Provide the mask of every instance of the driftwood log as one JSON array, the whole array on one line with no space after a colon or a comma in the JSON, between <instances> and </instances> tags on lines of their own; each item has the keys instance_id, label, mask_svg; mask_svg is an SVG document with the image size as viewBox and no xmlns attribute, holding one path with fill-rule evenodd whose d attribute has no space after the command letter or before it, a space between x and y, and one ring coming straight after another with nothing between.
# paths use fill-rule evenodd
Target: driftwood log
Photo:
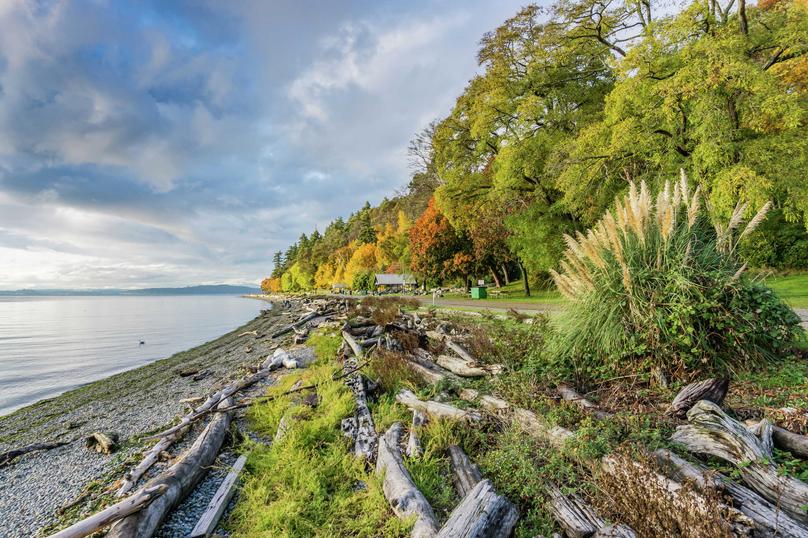
<instances>
[{"instance_id":1,"label":"driftwood log","mask_svg":"<svg viewBox=\"0 0 808 538\"><path fill-rule=\"evenodd\" d=\"M121 497L129 493L146 472L159 460L161 454L169 448L187 432L188 428L184 428L168 435L160 439L146 454L143 460L134 468L125 475L123 482L121 486L116 493L116 497Z\"/></svg>"},{"instance_id":2,"label":"driftwood log","mask_svg":"<svg viewBox=\"0 0 808 538\"><path fill-rule=\"evenodd\" d=\"M414 538L432 538L437 534L438 526L437 519L429 503L422 493L418 490L404 465L400 450L401 437L403 432L403 425L397 422L382 436L379 442L376 470L377 475L383 477L382 489L387 500L398 517L404 519L414 517L415 521L410 536Z\"/></svg>"},{"instance_id":3,"label":"driftwood log","mask_svg":"<svg viewBox=\"0 0 808 538\"><path fill-rule=\"evenodd\" d=\"M604 420L613 417L613 413L603 410L597 405L580 394L570 386L566 384L561 384L557 387L557 391L563 400L571 402L575 404L587 413L590 414L599 420Z\"/></svg>"},{"instance_id":4,"label":"driftwood log","mask_svg":"<svg viewBox=\"0 0 808 538\"><path fill-rule=\"evenodd\" d=\"M409 433L406 451L407 456L411 458L417 458L423 456L423 450L418 435L418 428L424 425L427 419L425 414L418 410L413 410L413 415L412 424Z\"/></svg>"},{"instance_id":5,"label":"driftwood log","mask_svg":"<svg viewBox=\"0 0 808 538\"><path fill-rule=\"evenodd\" d=\"M378 444L378 438L371 412L369 408L364 378L358 370L357 359L353 356L346 356L343 363L343 371L351 373L344 380L353 393L356 404L354 416L344 420L342 424L343 433L350 433L354 443L354 454L358 457L363 457L368 463L374 463L376 456L376 448Z\"/></svg>"},{"instance_id":6,"label":"driftwood log","mask_svg":"<svg viewBox=\"0 0 808 538\"><path fill-rule=\"evenodd\" d=\"M461 498L466 496L482 479L482 475L477 465L473 463L461 448L456 445L449 445L448 450L452 471L452 477L453 483L458 494Z\"/></svg>"},{"instance_id":7,"label":"driftwood log","mask_svg":"<svg viewBox=\"0 0 808 538\"><path fill-rule=\"evenodd\" d=\"M219 487L192 531L187 538L205 538L212 535L221 517L235 493L238 481L238 476L246 462L247 457L243 455L238 458L229 472Z\"/></svg>"},{"instance_id":8,"label":"driftwood log","mask_svg":"<svg viewBox=\"0 0 808 538\"><path fill-rule=\"evenodd\" d=\"M221 412L214 415L208 424L192 445L182 456L179 461L147 483L146 488L165 486L165 491L146 508L132 514L116 523L107 534L107 538L149 538L154 534L170 511L191 491L207 472L208 468L213 464L223 443L231 422L231 412ZM232 403L230 399L225 399L218 405L225 408Z\"/></svg>"},{"instance_id":9,"label":"driftwood log","mask_svg":"<svg viewBox=\"0 0 808 538\"><path fill-rule=\"evenodd\" d=\"M11 463L12 461L21 456L32 452L48 450L67 445L69 442L53 442L51 443L39 443L31 444L21 448L8 451L0 454L0 468L1 468Z\"/></svg>"},{"instance_id":10,"label":"driftwood log","mask_svg":"<svg viewBox=\"0 0 808 538\"><path fill-rule=\"evenodd\" d=\"M706 400L714 403L720 407L728 391L729 385L729 379L718 379L712 378L689 384L676 395L667 412L680 418L684 418L689 410L698 402L702 400Z\"/></svg>"},{"instance_id":11,"label":"driftwood log","mask_svg":"<svg viewBox=\"0 0 808 538\"><path fill-rule=\"evenodd\" d=\"M689 462L666 449L657 449L653 455L660 468L668 477L681 483L690 482L699 492L711 489L718 490L729 496L734 506L754 523L753 536L776 536L800 538L808 538L808 527L799 523L770 503L746 487L732 481L719 473Z\"/></svg>"},{"instance_id":12,"label":"driftwood log","mask_svg":"<svg viewBox=\"0 0 808 538\"><path fill-rule=\"evenodd\" d=\"M605 521L597 515L594 509L576 494L566 495L556 486L548 486L548 493L550 498L549 506L554 518L564 530L567 537L572 538L586 538L594 536L608 536L624 538L632 538L636 536L633 530L623 525L615 526L607 525Z\"/></svg>"},{"instance_id":13,"label":"driftwood log","mask_svg":"<svg viewBox=\"0 0 808 538\"><path fill-rule=\"evenodd\" d=\"M90 449L100 453L108 455L115 451L118 445L118 436L116 433L104 432L94 432L85 438L85 446Z\"/></svg>"},{"instance_id":14,"label":"driftwood log","mask_svg":"<svg viewBox=\"0 0 808 538\"><path fill-rule=\"evenodd\" d=\"M475 485L452 512L444 525L437 534L438 538L493 538L510 536L519 518L518 512L514 505L504 497L498 494L488 480L482 480Z\"/></svg>"},{"instance_id":15,"label":"driftwood log","mask_svg":"<svg viewBox=\"0 0 808 538\"><path fill-rule=\"evenodd\" d=\"M461 377L482 377L490 374L489 372L482 368L474 365L461 358L454 357L449 355L439 355L436 359L436 363L443 368Z\"/></svg>"},{"instance_id":16,"label":"driftwood log","mask_svg":"<svg viewBox=\"0 0 808 538\"><path fill-rule=\"evenodd\" d=\"M482 417L475 410L464 410L448 404L429 400L425 401L420 400L412 391L403 388L396 396L396 401L406 406L411 409L420 411L433 418L453 419L468 422L478 422Z\"/></svg>"},{"instance_id":17,"label":"driftwood log","mask_svg":"<svg viewBox=\"0 0 808 538\"><path fill-rule=\"evenodd\" d=\"M49 538L80 538L91 535L117 521L141 510L163 494L169 488L164 483L142 489L133 495L105 509L54 534Z\"/></svg>"},{"instance_id":18,"label":"driftwood log","mask_svg":"<svg viewBox=\"0 0 808 538\"><path fill-rule=\"evenodd\" d=\"M342 334L344 340L349 346L357 358L362 358L364 355L364 351L361 346L348 331L343 331Z\"/></svg>"},{"instance_id":19,"label":"driftwood log","mask_svg":"<svg viewBox=\"0 0 808 538\"><path fill-rule=\"evenodd\" d=\"M792 517L803 524L808 523L808 512L804 509L808 504L808 484L794 478L780 475L776 466L772 462L772 454L768 452L764 443L742 424L728 416L714 403L703 400L694 405L687 414L689 423L678 427L672 438L693 453L712 455L736 466L743 481L752 489L768 500L776 504Z\"/></svg>"},{"instance_id":20,"label":"driftwood log","mask_svg":"<svg viewBox=\"0 0 808 538\"><path fill-rule=\"evenodd\" d=\"M439 366L435 361L430 353L425 350L418 348L408 355L408 365L422 380L428 384L436 384L446 379L453 380L459 380L458 376Z\"/></svg>"},{"instance_id":21,"label":"driftwood log","mask_svg":"<svg viewBox=\"0 0 808 538\"><path fill-rule=\"evenodd\" d=\"M774 445L778 448L782 450L788 451L797 456L804 459L808 459L808 436L795 433L774 425L772 429Z\"/></svg>"}]
</instances>

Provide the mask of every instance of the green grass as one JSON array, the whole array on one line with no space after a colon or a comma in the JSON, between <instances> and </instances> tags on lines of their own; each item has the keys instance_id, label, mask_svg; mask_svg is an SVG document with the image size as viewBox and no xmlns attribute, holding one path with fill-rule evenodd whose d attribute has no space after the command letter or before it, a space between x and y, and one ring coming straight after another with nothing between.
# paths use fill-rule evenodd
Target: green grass
<instances>
[{"instance_id":1,"label":"green grass","mask_svg":"<svg viewBox=\"0 0 808 538\"><path fill-rule=\"evenodd\" d=\"M498 288L488 287L489 295L487 299L480 301L493 303L500 302L520 302L531 303L554 304L560 304L565 302L561 294L554 290L538 290L532 288L530 297L525 295L522 279ZM465 294L446 294L445 298L470 298ZM501 296L495 297L491 295L491 292L502 292Z\"/></svg>"},{"instance_id":2,"label":"green grass","mask_svg":"<svg viewBox=\"0 0 808 538\"><path fill-rule=\"evenodd\" d=\"M808 273L785 276L771 276L764 279L764 283L771 288L787 303L794 308L808 308Z\"/></svg>"}]
</instances>

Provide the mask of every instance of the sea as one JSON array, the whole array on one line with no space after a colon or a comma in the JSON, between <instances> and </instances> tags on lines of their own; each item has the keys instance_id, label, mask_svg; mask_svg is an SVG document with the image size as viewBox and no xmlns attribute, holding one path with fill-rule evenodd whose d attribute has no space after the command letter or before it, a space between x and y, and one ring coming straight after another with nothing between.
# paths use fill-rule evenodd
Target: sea
<instances>
[{"instance_id":1,"label":"sea","mask_svg":"<svg viewBox=\"0 0 808 538\"><path fill-rule=\"evenodd\" d=\"M135 368L212 340L248 322L269 306L265 301L226 295L179 295L175 296L108 296L0 297L0 417L19 408L116 373Z\"/></svg>"}]
</instances>

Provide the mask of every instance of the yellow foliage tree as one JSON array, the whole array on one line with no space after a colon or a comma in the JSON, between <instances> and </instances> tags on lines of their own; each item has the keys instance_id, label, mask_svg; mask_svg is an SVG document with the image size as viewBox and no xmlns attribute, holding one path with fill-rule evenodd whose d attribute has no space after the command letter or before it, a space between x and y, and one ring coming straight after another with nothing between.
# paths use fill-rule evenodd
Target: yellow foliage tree
<instances>
[{"instance_id":1,"label":"yellow foliage tree","mask_svg":"<svg viewBox=\"0 0 808 538\"><path fill-rule=\"evenodd\" d=\"M377 269L379 263L377 253L377 248L375 244L367 243L358 246L353 253L345 268L345 275L346 284L351 286L357 276L363 273L371 272Z\"/></svg>"}]
</instances>

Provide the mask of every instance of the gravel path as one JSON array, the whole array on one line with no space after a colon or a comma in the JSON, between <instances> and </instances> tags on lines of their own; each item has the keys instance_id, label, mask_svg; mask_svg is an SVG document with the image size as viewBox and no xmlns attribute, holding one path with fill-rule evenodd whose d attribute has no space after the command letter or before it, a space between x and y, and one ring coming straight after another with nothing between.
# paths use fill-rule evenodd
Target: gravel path
<instances>
[{"instance_id":1,"label":"gravel path","mask_svg":"<svg viewBox=\"0 0 808 538\"><path fill-rule=\"evenodd\" d=\"M138 453L151 444L141 438L146 433L161 429L186 410L179 400L209 394L229 380L242 376L246 371L242 366L256 364L274 348L268 334L276 328L289 323L291 312L267 311L245 325L213 341L163 360L89 384L52 399L42 401L0 418L0 453L36 442L71 441L68 445L53 450L25 455L0 470L0 536L7 538L30 537L57 519L57 509L78 497L88 487L98 492L119 479L134 461L139 461ZM84 448L83 438L95 431L116 432L120 437L121 447L114 455L101 455ZM208 375L196 381L190 376L178 375L189 370L208 371ZM195 433L191 431L171 453L175 454L191 443ZM93 495L77 507L92 509ZM238 335L251 330L257 331L262 338ZM168 529L162 536L177 536ZM77 519L80 514L76 512L70 519ZM253 391L264 390L258 385Z\"/></svg>"}]
</instances>

